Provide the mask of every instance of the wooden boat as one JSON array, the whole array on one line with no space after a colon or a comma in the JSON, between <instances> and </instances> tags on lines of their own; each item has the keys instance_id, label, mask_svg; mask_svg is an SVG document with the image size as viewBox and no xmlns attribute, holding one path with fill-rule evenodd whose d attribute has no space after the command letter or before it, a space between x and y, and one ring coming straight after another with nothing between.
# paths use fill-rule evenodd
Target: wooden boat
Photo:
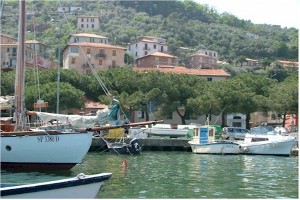
<instances>
[{"instance_id":1,"label":"wooden boat","mask_svg":"<svg viewBox=\"0 0 300 200\"><path fill-rule=\"evenodd\" d=\"M228 141L222 140L217 141L215 140L215 136L216 128L212 126L206 125L205 126L194 128L194 135L192 140L188 142L190 145L193 153L200 154L238 154L240 153L239 144L235 142Z\"/></svg>"},{"instance_id":2,"label":"wooden boat","mask_svg":"<svg viewBox=\"0 0 300 200\"><path fill-rule=\"evenodd\" d=\"M112 173L99 173L101 174L89 175L80 174L75 177L58 180L32 184L19 185L13 186L7 186L7 184L4 188L2 183L1 188L1 198L28 199L26 198L33 199L57 199L55 198L62 199L69 198L71 199L80 198L78 199L96 198L99 192L105 181L111 177Z\"/></svg>"}]
</instances>

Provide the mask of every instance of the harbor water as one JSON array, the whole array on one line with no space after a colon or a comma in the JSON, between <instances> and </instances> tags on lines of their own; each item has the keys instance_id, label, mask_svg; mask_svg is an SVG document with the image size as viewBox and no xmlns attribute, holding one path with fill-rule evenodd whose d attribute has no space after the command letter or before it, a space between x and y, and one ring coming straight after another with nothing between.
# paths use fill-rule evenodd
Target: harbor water
<instances>
[{"instance_id":1,"label":"harbor water","mask_svg":"<svg viewBox=\"0 0 300 200\"><path fill-rule=\"evenodd\" d=\"M165 199L184 198L194 198L198 199L217 198L286 198L299 199L298 186L298 157L257 156L241 155L200 155L189 152L175 151L145 151L136 156L124 155L118 155L107 152L89 152L82 164L76 166L70 170L66 171L24 172L1 171L1 183L32 183L46 181L75 176L80 173L91 174L106 172L110 172L114 174L105 184L98 196L99 199L118 198L152 198L161 198ZM127 166L122 166L123 160L127 160Z\"/></svg>"}]
</instances>

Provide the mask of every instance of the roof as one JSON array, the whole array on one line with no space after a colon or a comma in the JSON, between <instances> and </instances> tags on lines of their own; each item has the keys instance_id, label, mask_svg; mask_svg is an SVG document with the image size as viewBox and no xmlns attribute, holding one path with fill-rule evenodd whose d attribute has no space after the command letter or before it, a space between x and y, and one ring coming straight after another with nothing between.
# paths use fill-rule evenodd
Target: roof
<instances>
[{"instance_id":1,"label":"roof","mask_svg":"<svg viewBox=\"0 0 300 200\"><path fill-rule=\"evenodd\" d=\"M188 57L200 56L201 57L211 57L211 56L199 53L195 53L197 54L194 54Z\"/></svg>"},{"instance_id":2,"label":"roof","mask_svg":"<svg viewBox=\"0 0 300 200\"><path fill-rule=\"evenodd\" d=\"M143 58L153 56L163 57L170 58L177 58L177 57L172 55L161 52L154 52L154 53L143 56L144 57L137 58L137 60Z\"/></svg>"},{"instance_id":3,"label":"roof","mask_svg":"<svg viewBox=\"0 0 300 200\"><path fill-rule=\"evenodd\" d=\"M157 70L161 72L168 73L187 74L191 75L208 76L217 76L228 77L231 75L222 69L201 69L187 68L180 66L162 66L160 65L156 67L134 67L133 69L136 71L146 71Z\"/></svg>"},{"instance_id":4,"label":"roof","mask_svg":"<svg viewBox=\"0 0 300 200\"><path fill-rule=\"evenodd\" d=\"M108 39L108 37L103 36L90 33L78 33L76 34L72 34L68 37L74 36L85 37L90 37L104 39Z\"/></svg>"},{"instance_id":5,"label":"roof","mask_svg":"<svg viewBox=\"0 0 300 200\"><path fill-rule=\"evenodd\" d=\"M69 46L81 46L90 47L103 48L118 49L126 50L127 49L122 47L116 46L114 46L109 44L99 43L85 42L82 42L78 43L73 43L66 45Z\"/></svg>"},{"instance_id":6,"label":"roof","mask_svg":"<svg viewBox=\"0 0 300 200\"><path fill-rule=\"evenodd\" d=\"M25 43L28 44L39 44L41 43L36 40L26 40Z\"/></svg>"}]
</instances>

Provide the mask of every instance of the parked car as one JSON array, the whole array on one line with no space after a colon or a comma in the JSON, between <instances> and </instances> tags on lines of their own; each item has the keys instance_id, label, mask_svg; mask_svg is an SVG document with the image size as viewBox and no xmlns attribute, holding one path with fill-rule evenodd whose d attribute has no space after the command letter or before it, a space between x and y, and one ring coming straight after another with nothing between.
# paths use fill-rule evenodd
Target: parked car
<instances>
[{"instance_id":1,"label":"parked car","mask_svg":"<svg viewBox=\"0 0 300 200\"><path fill-rule=\"evenodd\" d=\"M245 138L245 134L250 132L249 131L249 130L244 128L236 127L224 127L222 130L222 138L225 139L232 139L243 140Z\"/></svg>"}]
</instances>

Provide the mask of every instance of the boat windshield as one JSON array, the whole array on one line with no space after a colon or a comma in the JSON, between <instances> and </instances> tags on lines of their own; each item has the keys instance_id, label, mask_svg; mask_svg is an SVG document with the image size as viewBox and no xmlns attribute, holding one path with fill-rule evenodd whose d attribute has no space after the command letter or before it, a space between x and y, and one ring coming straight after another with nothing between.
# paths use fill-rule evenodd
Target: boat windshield
<instances>
[{"instance_id":1,"label":"boat windshield","mask_svg":"<svg viewBox=\"0 0 300 200\"><path fill-rule=\"evenodd\" d=\"M269 134L269 133L274 131L274 128L270 126L261 126L257 127L254 127L250 129L250 133L253 134Z\"/></svg>"}]
</instances>

